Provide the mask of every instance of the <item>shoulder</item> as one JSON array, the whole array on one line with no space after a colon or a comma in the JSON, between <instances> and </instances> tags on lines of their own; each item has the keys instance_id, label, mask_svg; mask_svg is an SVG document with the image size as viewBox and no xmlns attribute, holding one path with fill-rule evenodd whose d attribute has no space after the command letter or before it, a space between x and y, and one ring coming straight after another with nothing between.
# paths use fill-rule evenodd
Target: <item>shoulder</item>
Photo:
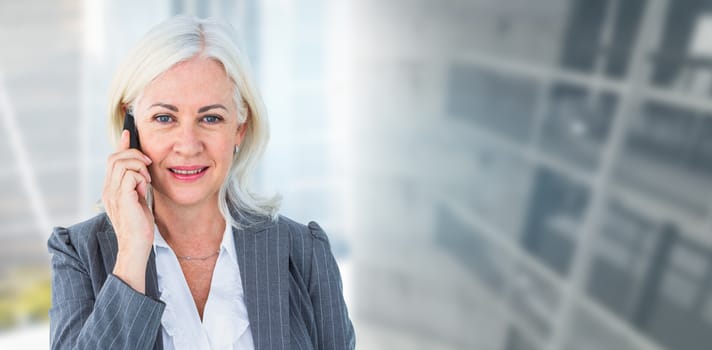
<instances>
[{"instance_id":1,"label":"shoulder","mask_svg":"<svg viewBox=\"0 0 712 350\"><path fill-rule=\"evenodd\" d=\"M281 234L282 239L288 240L290 246L291 255L295 256L312 255L315 250L325 250L330 252L331 248L327 234L323 228L316 221L310 221L305 224L296 221L287 217L281 215L276 219L276 224Z\"/></svg>"},{"instance_id":2,"label":"shoulder","mask_svg":"<svg viewBox=\"0 0 712 350\"><path fill-rule=\"evenodd\" d=\"M97 233L106 231L111 228L111 224L106 213L101 213L89 219L67 227L55 227L48 241L48 249L52 252L60 251L66 253L73 253L78 254L92 249L92 247L96 247L97 237Z\"/></svg>"},{"instance_id":3,"label":"shoulder","mask_svg":"<svg viewBox=\"0 0 712 350\"><path fill-rule=\"evenodd\" d=\"M316 240L324 242L328 242L327 235L320 225L314 221L310 221L306 224L301 223L281 214L274 217L267 216L262 214L257 214L248 210L232 208L230 208L231 217L238 223L237 228L248 232L256 233L276 228L280 232L279 236L280 240L287 239L292 241L296 239L303 240L303 239Z\"/></svg>"},{"instance_id":4,"label":"shoulder","mask_svg":"<svg viewBox=\"0 0 712 350\"><path fill-rule=\"evenodd\" d=\"M328 238L326 233L318 223L314 221L310 221L305 225L285 216L279 215L275 222L281 230L285 230L289 234L291 239L302 239L306 238L312 240L318 240L324 242L328 242Z\"/></svg>"},{"instance_id":5,"label":"shoulder","mask_svg":"<svg viewBox=\"0 0 712 350\"><path fill-rule=\"evenodd\" d=\"M315 261L314 257L316 253L326 253L329 257L331 254L331 249L328 237L326 233L318 223L314 221L310 221L306 224L301 223L281 215L275 220L282 239L288 240L290 260L301 273L301 277L308 283L311 279L312 272ZM317 254L321 257L324 254Z\"/></svg>"},{"instance_id":6,"label":"shoulder","mask_svg":"<svg viewBox=\"0 0 712 350\"><path fill-rule=\"evenodd\" d=\"M292 255L302 255L310 253L316 245L328 245L329 241L327 235L320 225L314 221L309 221L306 225L283 215L277 215L275 218L263 215L259 215L245 211L237 211L232 213L238 223L236 229L247 234L266 235L272 244L288 248Z\"/></svg>"}]
</instances>

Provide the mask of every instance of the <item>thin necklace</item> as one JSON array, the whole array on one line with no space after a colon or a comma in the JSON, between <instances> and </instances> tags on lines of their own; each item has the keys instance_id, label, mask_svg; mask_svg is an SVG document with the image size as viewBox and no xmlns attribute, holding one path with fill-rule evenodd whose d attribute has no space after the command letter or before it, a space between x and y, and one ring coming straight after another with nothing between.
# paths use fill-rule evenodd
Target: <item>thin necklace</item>
<instances>
[{"instance_id":1,"label":"thin necklace","mask_svg":"<svg viewBox=\"0 0 712 350\"><path fill-rule=\"evenodd\" d=\"M201 257L185 256L180 256L176 255L177 258L183 260L191 261L192 260L199 260L204 261L210 258L219 254L220 250L217 250L217 251L209 255Z\"/></svg>"}]
</instances>

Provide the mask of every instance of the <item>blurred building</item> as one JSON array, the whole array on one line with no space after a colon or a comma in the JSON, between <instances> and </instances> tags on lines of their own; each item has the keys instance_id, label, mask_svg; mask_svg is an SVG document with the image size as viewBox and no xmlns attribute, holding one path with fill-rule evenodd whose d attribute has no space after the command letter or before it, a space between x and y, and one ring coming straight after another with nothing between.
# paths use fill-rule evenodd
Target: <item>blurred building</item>
<instances>
[{"instance_id":1,"label":"blurred building","mask_svg":"<svg viewBox=\"0 0 712 350\"><path fill-rule=\"evenodd\" d=\"M263 93L272 123L272 141L256 183L259 190L284 194L283 214L304 222L316 219L326 228L342 268L349 307L356 326L359 349L662 349L701 350L712 345L712 43L712 0L473 0L351 1L345 0L81 1L31 2L0 1L0 156L7 166L0 177L0 327L31 323L44 306L8 307L20 300L41 300L48 261L44 245L52 225L68 225L91 215L101 191L105 159L111 148L106 138L105 110L107 86L122 56L149 27L175 13L227 17L239 31Z\"/></svg>"},{"instance_id":2,"label":"blurred building","mask_svg":"<svg viewBox=\"0 0 712 350\"><path fill-rule=\"evenodd\" d=\"M523 349L707 349L712 343L712 266L710 141L712 1L607 0L473 1L359 1L352 21L359 32L353 48L356 71L353 141L360 154L355 166L355 213L361 221L354 232L356 312L366 331L381 337L372 348Z\"/></svg>"},{"instance_id":3,"label":"blurred building","mask_svg":"<svg viewBox=\"0 0 712 350\"><path fill-rule=\"evenodd\" d=\"M45 243L52 225L75 218L79 207L79 164L77 155L79 148L79 73L81 58L80 24L81 12L79 1L66 1L52 2L32 0L25 2L1 1L0 9L0 161L3 165L0 175L0 298L0 330L47 319L49 304L49 262Z\"/></svg>"}]
</instances>

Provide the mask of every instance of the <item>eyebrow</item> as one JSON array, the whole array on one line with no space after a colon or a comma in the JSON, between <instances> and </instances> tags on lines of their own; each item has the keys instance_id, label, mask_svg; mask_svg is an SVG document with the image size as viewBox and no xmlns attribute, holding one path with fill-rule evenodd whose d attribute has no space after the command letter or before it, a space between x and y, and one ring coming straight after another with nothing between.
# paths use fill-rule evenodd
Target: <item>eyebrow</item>
<instances>
[{"instance_id":1,"label":"eyebrow","mask_svg":"<svg viewBox=\"0 0 712 350\"><path fill-rule=\"evenodd\" d=\"M172 105L163 103L155 103L149 107L149 109L155 107L162 107L170 110L176 112L178 112L178 108Z\"/></svg>"},{"instance_id":2,"label":"eyebrow","mask_svg":"<svg viewBox=\"0 0 712 350\"><path fill-rule=\"evenodd\" d=\"M224 106L220 104L213 104L211 105L205 106L198 109L197 113L202 113L208 111L212 109L220 108L225 110L228 111L228 109ZM175 106L170 104L162 103L156 103L152 105L148 108L158 107L162 107L170 110L174 112L178 112L180 110Z\"/></svg>"},{"instance_id":3,"label":"eyebrow","mask_svg":"<svg viewBox=\"0 0 712 350\"><path fill-rule=\"evenodd\" d=\"M227 110L228 109L224 106L220 104L213 104L211 105L205 106L198 109L198 113L202 113L212 109L220 108L225 110L226 112Z\"/></svg>"}]
</instances>

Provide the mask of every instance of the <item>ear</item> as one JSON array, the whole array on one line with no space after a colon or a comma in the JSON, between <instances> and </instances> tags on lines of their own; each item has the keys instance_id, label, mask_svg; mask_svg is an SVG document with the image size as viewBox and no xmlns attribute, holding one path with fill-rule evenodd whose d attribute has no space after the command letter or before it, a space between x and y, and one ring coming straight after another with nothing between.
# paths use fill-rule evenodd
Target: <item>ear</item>
<instances>
[{"instance_id":1,"label":"ear","mask_svg":"<svg viewBox=\"0 0 712 350\"><path fill-rule=\"evenodd\" d=\"M244 121L241 125L238 126L235 136L235 140L234 145L239 146L243 140L245 135L248 128L248 121Z\"/></svg>"}]
</instances>

